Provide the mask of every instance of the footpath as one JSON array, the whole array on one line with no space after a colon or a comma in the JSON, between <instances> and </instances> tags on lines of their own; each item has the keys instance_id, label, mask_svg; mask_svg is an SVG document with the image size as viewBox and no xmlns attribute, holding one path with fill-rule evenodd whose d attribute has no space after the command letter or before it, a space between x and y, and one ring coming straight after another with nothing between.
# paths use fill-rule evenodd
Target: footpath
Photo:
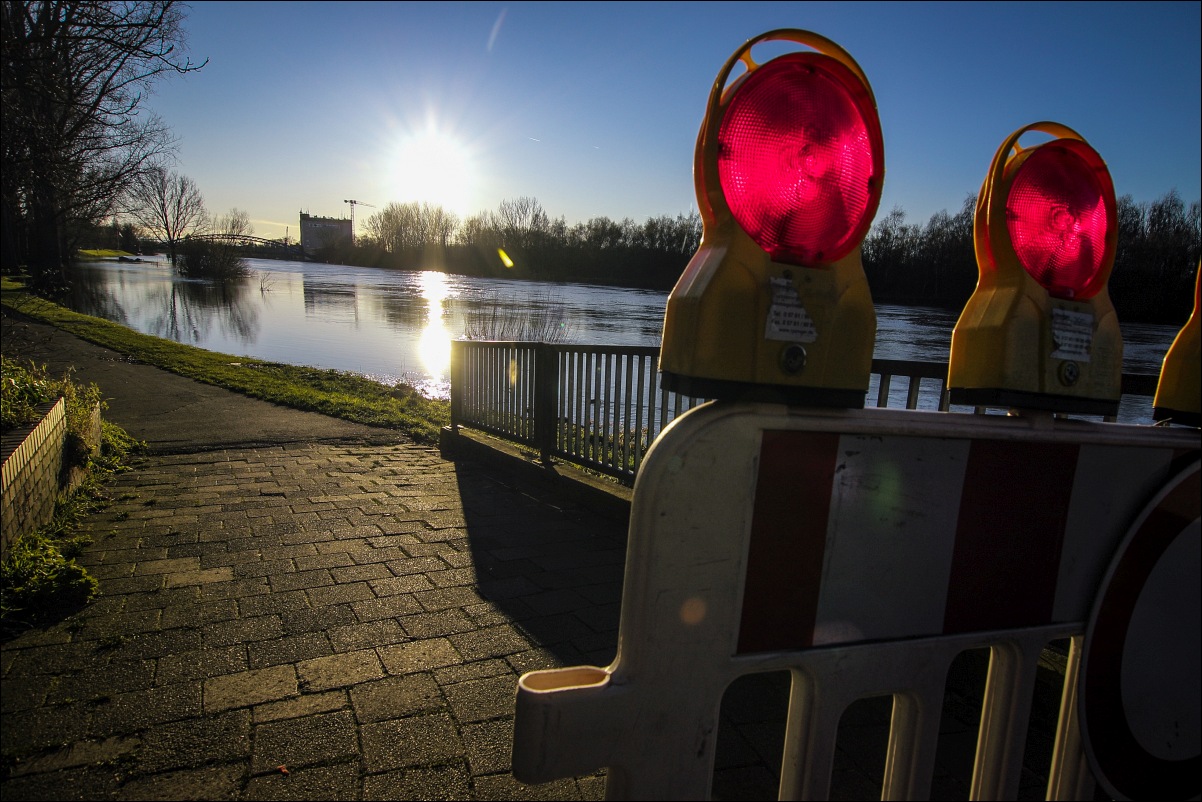
<instances>
[{"instance_id":1,"label":"footpath","mask_svg":"<svg viewBox=\"0 0 1202 802\"><path fill-rule=\"evenodd\" d=\"M110 406L104 415L150 447L108 490L114 503L84 521L92 542L80 560L99 581L99 598L62 622L22 634L0 648L0 798L118 800L601 799L605 772L534 786L518 783L509 772L515 686L522 672L558 666L607 665L615 658L625 555L626 522L565 495L517 483L512 472L467 460L447 461L434 446L414 444L393 433L261 402L139 364L50 327L4 319L3 348L100 386ZM714 799L775 799L789 678L777 674L740 679L723 699ZM852 708L841 731L832 795L843 800L879 797L889 705L866 701ZM932 791L936 798L966 798L975 728L970 716L945 715L946 761ZM1023 796L1042 797L1041 778L1029 771Z\"/></svg>"}]
</instances>

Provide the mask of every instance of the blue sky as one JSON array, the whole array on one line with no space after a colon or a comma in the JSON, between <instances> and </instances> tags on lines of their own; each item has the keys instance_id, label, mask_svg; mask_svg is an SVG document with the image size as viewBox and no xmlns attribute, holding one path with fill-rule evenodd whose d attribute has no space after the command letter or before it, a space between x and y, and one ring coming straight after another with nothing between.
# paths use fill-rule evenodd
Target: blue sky
<instances>
[{"instance_id":1,"label":"blue sky","mask_svg":"<svg viewBox=\"0 0 1202 802\"><path fill-rule=\"evenodd\" d=\"M693 152L709 91L722 65L744 41L774 28L802 28L833 39L859 61L875 92L885 140L886 185L877 218L899 205L911 223L924 223L938 210L958 211L966 195L978 190L997 146L1016 128L1047 119L1075 128L1107 161L1118 194L1152 202L1174 187L1187 203L1199 199L1202 143L1202 3L871 3L745 2L636 3L390 3L198 2L191 5L186 24L190 57L209 63L199 72L162 81L145 103L171 127L178 139L176 170L196 180L212 212L246 209L260 237L297 236L299 212L345 218L354 198L356 226L388 202L429 201L466 215L495 208L504 199L534 196L550 216L572 224L602 215L617 220L687 213L696 206L692 177Z\"/></svg>"}]
</instances>

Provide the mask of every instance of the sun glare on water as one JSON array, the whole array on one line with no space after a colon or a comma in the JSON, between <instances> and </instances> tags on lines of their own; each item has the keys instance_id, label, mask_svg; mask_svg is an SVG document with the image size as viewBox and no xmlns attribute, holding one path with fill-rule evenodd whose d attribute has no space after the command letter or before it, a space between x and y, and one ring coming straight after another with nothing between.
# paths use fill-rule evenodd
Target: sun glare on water
<instances>
[{"instance_id":1,"label":"sun glare on water","mask_svg":"<svg viewBox=\"0 0 1202 802\"><path fill-rule=\"evenodd\" d=\"M449 372L452 335L444 322L444 303L451 294L446 277L442 272L426 271L420 274L422 296L427 304L427 320L420 337L418 348L424 368L435 377L443 377Z\"/></svg>"}]
</instances>

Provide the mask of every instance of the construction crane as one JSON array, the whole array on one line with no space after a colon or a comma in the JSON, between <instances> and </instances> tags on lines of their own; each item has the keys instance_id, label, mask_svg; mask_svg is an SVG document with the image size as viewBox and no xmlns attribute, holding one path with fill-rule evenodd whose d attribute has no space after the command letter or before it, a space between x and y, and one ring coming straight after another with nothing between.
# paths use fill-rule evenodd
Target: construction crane
<instances>
[{"instance_id":1,"label":"construction crane","mask_svg":"<svg viewBox=\"0 0 1202 802\"><path fill-rule=\"evenodd\" d=\"M377 208L372 205L367 203L351 199L349 200L344 200L344 202L350 204L350 217L352 228L352 246L354 246L355 237L354 220L354 210L356 205L360 205L367 206L371 208Z\"/></svg>"}]
</instances>

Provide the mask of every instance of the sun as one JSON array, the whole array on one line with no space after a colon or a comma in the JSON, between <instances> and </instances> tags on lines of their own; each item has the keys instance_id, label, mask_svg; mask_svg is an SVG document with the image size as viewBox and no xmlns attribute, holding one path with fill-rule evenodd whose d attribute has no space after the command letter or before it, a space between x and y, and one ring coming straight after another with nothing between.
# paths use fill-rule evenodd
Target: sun
<instances>
[{"instance_id":1,"label":"sun","mask_svg":"<svg viewBox=\"0 0 1202 802\"><path fill-rule=\"evenodd\" d=\"M476 181L476 170L470 150L452 135L435 130L428 130L404 137L397 145L390 175L390 191L395 201L402 202L416 202L437 205L462 217L469 214Z\"/></svg>"}]
</instances>

